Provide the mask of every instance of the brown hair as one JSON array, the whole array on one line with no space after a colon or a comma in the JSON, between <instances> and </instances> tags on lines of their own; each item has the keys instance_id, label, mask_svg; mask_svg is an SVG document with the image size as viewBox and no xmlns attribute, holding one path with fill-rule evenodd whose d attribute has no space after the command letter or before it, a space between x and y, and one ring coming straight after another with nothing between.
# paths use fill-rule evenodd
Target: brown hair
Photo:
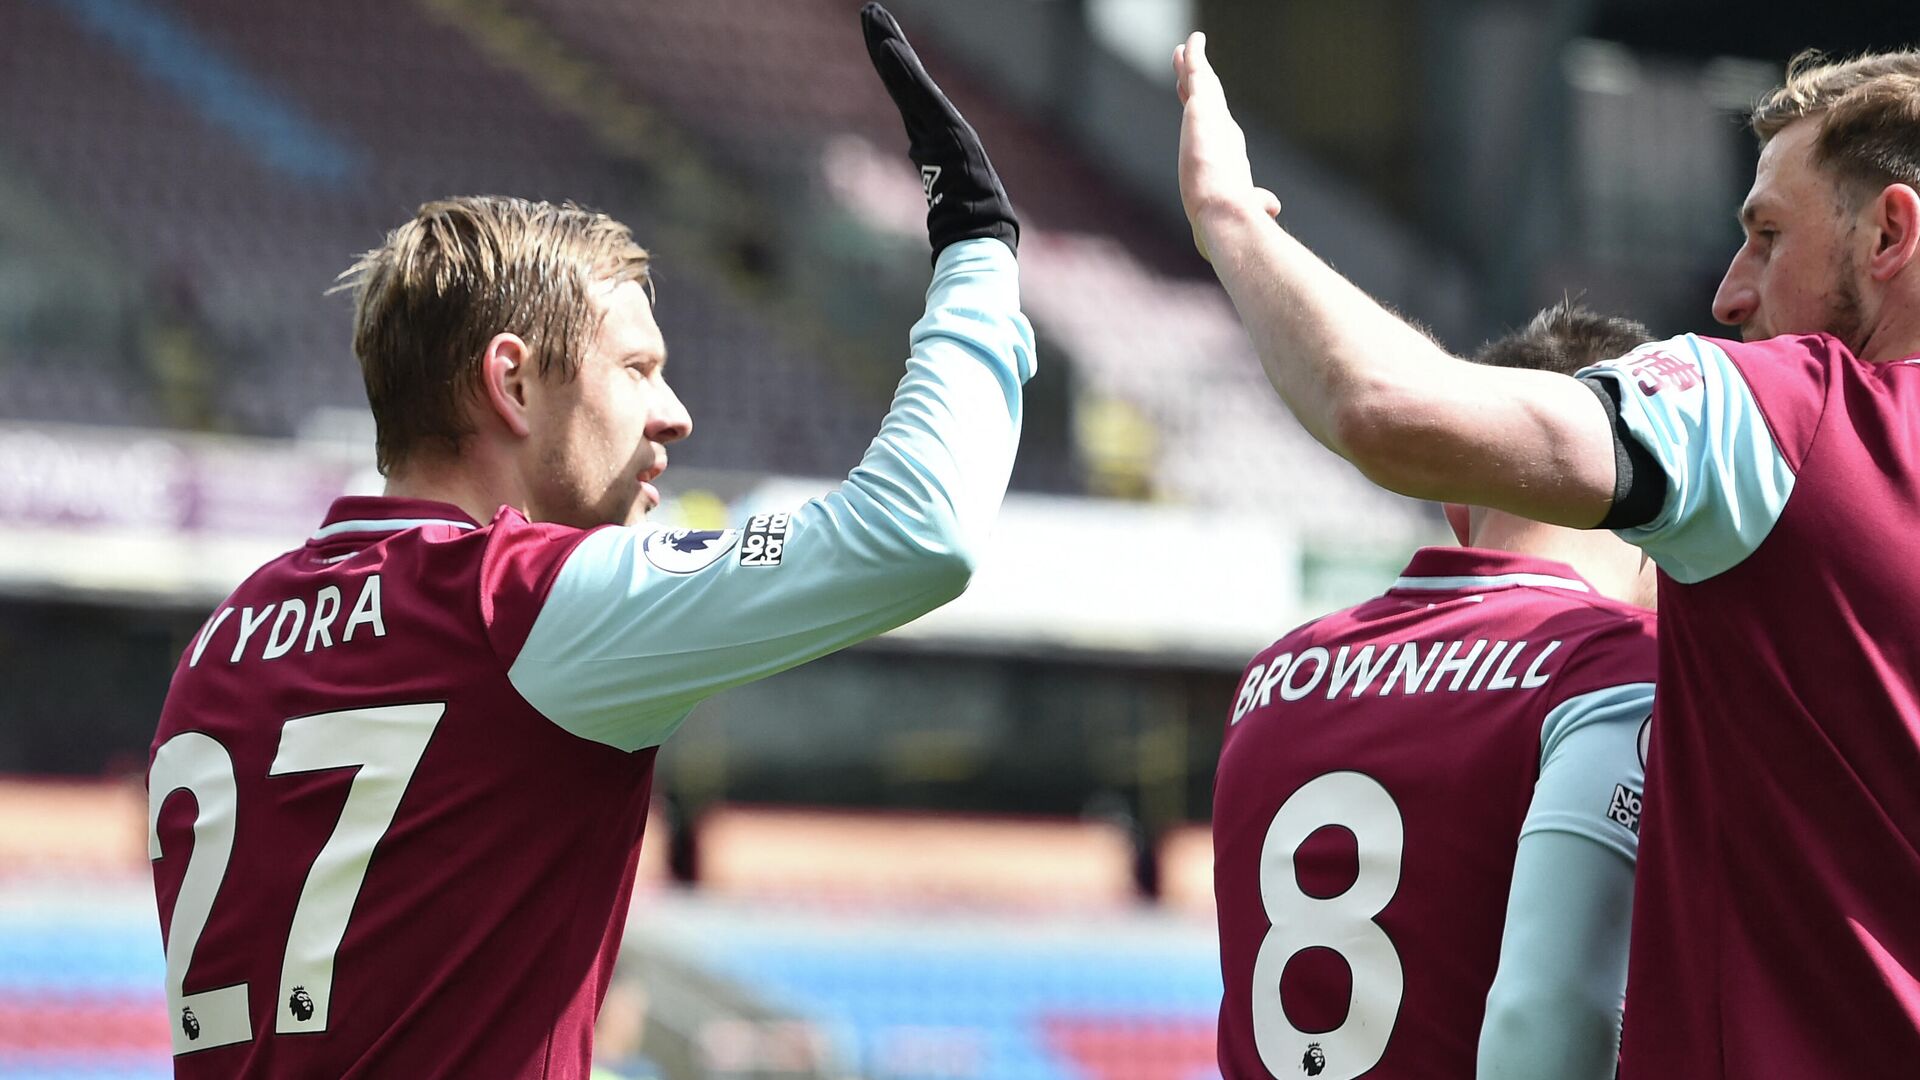
<instances>
[{"instance_id":1,"label":"brown hair","mask_svg":"<svg viewBox=\"0 0 1920 1080\"><path fill-rule=\"evenodd\" d=\"M356 300L354 343L376 427L376 460L383 475L400 466L424 444L433 443L456 454L472 429L464 406L480 386L480 358L492 337L507 331L523 337L539 364L539 375L573 379L598 322L590 293L596 281L649 281L649 254L635 243L628 228L608 216L573 205L494 196L469 196L432 201L341 274L335 289L352 289Z\"/></svg>"},{"instance_id":2,"label":"brown hair","mask_svg":"<svg viewBox=\"0 0 1920 1080\"><path fill-rule=\"evenodd\" d=\"M1596 313L1567 299L1539 312L1526 327L1484 345L1472 358L1474 362L1499 367L1532 369L1571 375L1586 367L1621 356L1654 338L1646 326L1625 317Z\"/></svg>"},{"instance_id":3,"label":"brown hair","mask_svg":"<svg viewBox=\"0 0 1920 1080\"><path fill-rule=\"evenodd\" d=\"M1762 98L1750 114L1750 125L1763 145L1789 125L1803 118L1817 117L1819 126L1812 158L1862 190L1876 192L1894 182L1920 187L1920 51L1907 50L1864 55L1845 61L1830 61L1816 51L1801 52L1789 62L1785 83Z\"/></svg>"}]
</instances>

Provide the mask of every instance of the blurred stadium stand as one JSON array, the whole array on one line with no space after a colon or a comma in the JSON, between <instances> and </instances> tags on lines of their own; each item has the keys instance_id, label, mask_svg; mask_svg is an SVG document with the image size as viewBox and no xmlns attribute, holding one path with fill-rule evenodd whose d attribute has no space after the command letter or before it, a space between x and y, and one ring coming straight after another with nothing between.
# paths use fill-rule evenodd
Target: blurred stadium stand
<instances>
[{"instance_id":1,"label":"blurred stadium stand","mask_svg":"<svg viewBox=\"0 0 1920 1080\"><path fill-rule=\"evenodd\" d=\"M997 906L1020 910L1068 910L1123 906L1135 897L1132 839L1113 823L1014 818L960 818L914 814L862 815L854 812L718 806L703 814L697 830L698 880L716 894L775 900L794 897L865 904L903 901L932 906Z\"/></svg>"},{"instance_id":2,"label":"blurred stadium stand","mask_svg":"<svg viewBox=\"0 0 1920 1080\"><path fill-rule=\"evenodd\" d=\"M0 1077L70 1080L157 1078L171 1075L163 995L164 960L153 944L156 928L144 865L144 794L138 783L0 780Z\"/></svg>"},{"instance_id":3,"label":"blurred stadium stand","mask_svg":"<svg viewBox=\"0 0 1920 1080\"><path fill-rule=\"evenodd\" d=\"M626 954L603 1020L602 1058L634 1075L731 1080L888 1078L1191 1080L1209 1070L1218 978L1205 917L1161 914L1136 904L1128 839L1110 823L724 807L705 815L695 829L699 872L693 883L673 883L667 863L673 824L656 813L641 866ZM0 1078L123 1078L167 1076L162 962L145 878L144 797L136 783L0 780Z\"/></svg>"},{"instance_id":4,"label":"blurred stadium stand","mask_svg":"<svg viewBox=\"0 0 1920 1080\"><path fill-rule=\"evenodd\" d=\"M1245 656L1300 619L1378 589L1413 544L1442 535L1433 512L1374 490L1285 419L1228 302L1192 250L1173 185L1178 115L1165 65L1173 28L1207 28L1262 180L1283 196L1288 226L1360 284L1465 351L1569 291L1667 330L1702 329L1754 151L1737 118L1793 48L1898 44L1892 8L1838 3L1734 26L1701 0L1288 0L894 0L917 45L985 138L1023 214L1023 295L1042 342L1015 485L990 558L965 599L892 636L706 703L666 749L624 964L602 1021L605 1058L632 1077L1189 1079L1212 1074L1210 778L1226 704ZM5 0L0 6L0 543L0 851L0 1080L167 1075L139 777L172 662L239 573L300 539L336 492L377 489L344 296L322 296L334 276L423 200L461 191L589 203L627 221L656 255L660 320L699 433L676 452L661 521L709 527L816 493L855 463L884 410L927 277L921 201L897 119L866 65L848 0L609 3L596 0Z\"/></svg>"}]
</instances>

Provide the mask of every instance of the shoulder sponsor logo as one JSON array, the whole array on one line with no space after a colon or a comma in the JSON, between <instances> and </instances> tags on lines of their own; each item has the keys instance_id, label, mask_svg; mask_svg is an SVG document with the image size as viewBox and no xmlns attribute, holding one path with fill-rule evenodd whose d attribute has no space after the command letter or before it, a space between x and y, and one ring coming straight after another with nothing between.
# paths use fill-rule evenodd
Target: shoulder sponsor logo
<instances>
[{"instance_id":1,"label":"shoulder sponsor logo","mask_svg":"<svg viewBox=\"0 0 1920 1080\"><path fill-rule=\"evenodd\" d=\"M1643 807L1643 797L1641 793L1620 784L1616 784L1606 817L1624 827L1637 836Z\"/></svg>"},{"instance_id":2,"label":"shoulder sponsor logo","mask_svg":"<svg viewBox=\"0 0 1920 1080\"><path fill-rule=\"evenodd\" d=\"M740 535L734 530L707 530L674 529L651 532L643 542L643 550L648 561L665 572L676 574L691 574L712 565L734 547Z\"/></svg>"},{"instance_id":3,"label":"shoulder sponsor logo","mask_svg":"<svg viewBox=\"0 0 1920 1080\"><path fill-rule=\"evenodd\" d=\"M1629 373L1636 379L1637 388L1645 395L1653 396L1665 388L1683 392L1691 389L1702 381L1702 374L1696 363L1666 350L1657 349L1637 354L1630 361Z\"/></svg>"},{"instance_id":4,"label":"shoulder sponsor logo","mask_svg":"<svg viewBox=\"0 0 1920 1080\"><path fill-rule=\"evenodd\" d=\"M746 525L738 564L744 567L775 567L781 563L790 523L790 514L786 513L755 514Z\"/></svg>"},{"instance_id":5,"label":"shoulder sponsor logo","mask_svg":"<svg viewBox=\"0 0 1920 1080\"><path fill-rule=\"evenodd\" d=\"M1651 718L1650 716L1643 721L1638 734L1637 745L1639 759L1643 772L1646 768L1649 754L1651 726Z\"/></svg>"}]
</instances>

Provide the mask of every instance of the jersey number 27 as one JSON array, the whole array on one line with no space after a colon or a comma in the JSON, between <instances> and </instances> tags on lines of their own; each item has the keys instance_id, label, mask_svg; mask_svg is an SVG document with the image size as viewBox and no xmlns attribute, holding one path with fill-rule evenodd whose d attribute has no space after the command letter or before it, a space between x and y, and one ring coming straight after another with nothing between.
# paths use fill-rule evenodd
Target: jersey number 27
<instances>
[{"instance_id":1,"label":"jersey number 27","mask_svg":"<svg viewBox=\"0 0 1920 1080\"><path fill-rule=\"evenodd\" d=\"M386 832L446 705L438 702L349 709L286 720L269 776L358 767L335 829L312 863L290 921L279 986L277 1034L327 1031L335 959L375 847ZM189 993L184 990L187 973L230 861L236 830L238 787L231 755L220 742L204 732L188 731L171 736L157 751L149 773L149 857L163 858L158 828L159 811L174 792L185 789L197 803L192 850L182 877L166 942L167 994L175 1055L253 1040L247 982Z\"/></svg>"}]
</instances>

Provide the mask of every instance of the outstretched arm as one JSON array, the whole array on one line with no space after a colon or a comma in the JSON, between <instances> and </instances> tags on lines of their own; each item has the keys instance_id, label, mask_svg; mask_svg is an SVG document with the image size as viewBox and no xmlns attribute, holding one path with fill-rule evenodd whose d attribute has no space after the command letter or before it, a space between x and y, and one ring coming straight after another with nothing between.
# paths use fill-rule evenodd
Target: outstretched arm
<instances>
[{"instance_id":1,"label":"outstretched arm","mask_svg":"<svg viewBox=\"0 0 1920 1080\"><path fill-rule=\"evenodd\" d=\"M876 3L860 13L868 52L905 125L911 158L924 179L934 270L925 313L909 334L911 355L879 434L841 488L786 512L754 514L739 530L673 530L608 527L585 536L527 530L492 555L497 577L520 593L512 603L491 599L493 609L532 605L539 611L521 645L506 641L513 687L547 717L577 736L632 751L664 742L697 703L723 689L772 674L903 624L955 598L967 584L1005 493L1022 427L1022 387L1037 368L1032 328L1018 307L1017 218L977 135L928 74L893 18Z\"/></svg>"},{"instance_id":2,"label":"outstretched arm","mask_svg":"<svg viewBox=\"0 0 1920 1080\"><path fill-rule=\"evenodd\" d=\"M1275 389L1308 431L1379 485L1416 498L1488 506L1559 525L1591 528L1605 517L1614 497L1614 440L1606 412L1593 392L1574 379L1552 373L1484 367L1454 357L1339 275L1277 224L1278 199L1253 184L1243 134L1229 112L1222 85L1206 58L1204 35L1196 33L1174 55L1184 112L1178 164L1182 199L1200 251L1208 258L1233 301Z\"/></svg>"}]
</instances>

